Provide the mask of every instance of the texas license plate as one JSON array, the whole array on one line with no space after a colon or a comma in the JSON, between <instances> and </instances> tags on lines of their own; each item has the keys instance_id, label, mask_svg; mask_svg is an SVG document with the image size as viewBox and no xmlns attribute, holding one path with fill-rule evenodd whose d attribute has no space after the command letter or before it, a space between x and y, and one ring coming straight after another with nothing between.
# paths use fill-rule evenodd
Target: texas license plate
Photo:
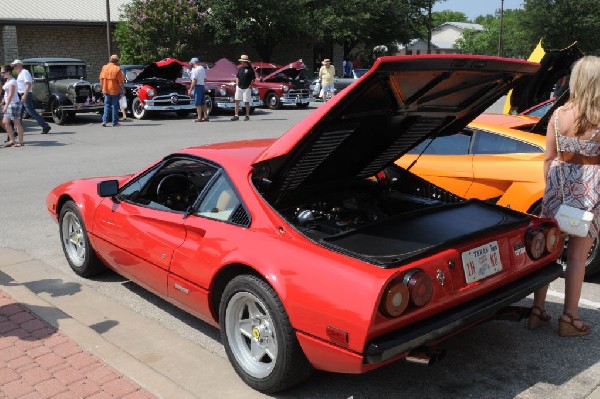
<instances>
[{"instance_id":1,"label":"texas license plate","mask_svg":"<svg viewBox=\"0 0 600 399\"><path fill-rule=\"evenodd\" d=\"M499 272L502 270L502 266L500 258L498 242L494 241L469 250L462 253L462 260L466 283L472 283Z\"/></svg>"}]
</instances>

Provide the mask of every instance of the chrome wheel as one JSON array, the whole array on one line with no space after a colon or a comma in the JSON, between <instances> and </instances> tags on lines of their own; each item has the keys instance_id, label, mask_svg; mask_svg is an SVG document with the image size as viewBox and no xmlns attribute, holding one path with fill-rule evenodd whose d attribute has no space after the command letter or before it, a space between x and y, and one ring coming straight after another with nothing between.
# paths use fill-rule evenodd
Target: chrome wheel
<instances>
[{"instance_id":1,"label":"chrome wheel","mask_svg":"<svg viewBox=\"0 0 600 399\"><path fill-rule=\"evenodd\" d=\"M231 347L232 354L245 372L255 378L264 378L270 375L276 365L278 347L273 320L266 307L257 297L248 292L238 292L232 297L227 306L225 323L227 337Z\"/></svg>"},{"instance_id":2,"label":"chrome wheel","mask_svg":"<svg viewBox=\"0 0 600 399\"><path fill-rule=\"evenodd\" d=\"M62 234L63 246L67 256L71 262L75 267L80 267L84 264L86 252L86 237L81 224L77 216L72 211L66 211L62 220Z\"/></svg>"}]
</instances>

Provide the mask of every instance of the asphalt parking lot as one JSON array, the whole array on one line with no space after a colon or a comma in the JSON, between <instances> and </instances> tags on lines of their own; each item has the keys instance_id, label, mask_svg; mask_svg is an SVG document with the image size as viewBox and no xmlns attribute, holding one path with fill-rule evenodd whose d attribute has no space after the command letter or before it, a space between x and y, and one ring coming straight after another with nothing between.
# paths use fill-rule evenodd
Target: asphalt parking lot
<instances>
[{"instance_id":1,"label":"asphalt parking lot","mask_svg":"<svg viewBox=\"0 0 600 399\"><path fill-rule=\"evenodd\" d=\"M91 176L108 176L135 172L172 151L185 147L231 140L277 137L318 107L313 104L307 109L289 107L275 111L258 109L248 121L230 122L231 114L213 115L208 123L193 123L193 116L178 120L174 114L141 121L129 119L119 127L101 127L99 114L79 115L73 124L62 126L52 125L51 133L43 136L32 120L26 120L25 148L0 148L0 255L8 253L17 258L21 256L23 267L10 266L10 275L30 282L54 280L58 285L53 292L32 292L44 301L85 326L101 326L81 334L97 347L107 341L130 360L151 369L152 373L139 372L122 364L119 356L106 355L105 361L122 370L133 370L135 380L150 391L164 381L178 385L193 398L218 397L236 398L261 397L238 381L227 361L217 330L179 310L134 284L111 272L91 281L78 278L69 269L58 240L58 228L46 212L44 200L49 190L67 180ZM582 296L582 316L594 325L591 335L580 338L558 338L556 319L562 308L563 280L559 279L552 284L548 298L548 308L555 316L551 327L531 332L521 323L495 320L453 337L442 344L448 353L443 360L429 368L398 362L364 375L317 373L303 385L276 397L285 398L367 398L402 397L427 398L600 398L600 276L586 281ZM159 397L169 397L158 389L154 393ZM532 301L528 298L521 303L528 307ZM64 285L73 288L65 293Z\"/></svg>"}]
</instances>

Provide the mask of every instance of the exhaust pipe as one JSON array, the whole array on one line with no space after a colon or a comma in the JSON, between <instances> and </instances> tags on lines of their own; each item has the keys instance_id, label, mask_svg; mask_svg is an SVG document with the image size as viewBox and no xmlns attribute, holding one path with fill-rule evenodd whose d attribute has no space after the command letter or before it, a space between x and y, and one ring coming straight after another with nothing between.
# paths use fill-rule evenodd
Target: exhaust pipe
<instances>
[{"instance_id":1,"label":"exhaust pipe","mask_svg":"<svg viewBox=\"0 0 600 399\"><path fill-rule=\"evenodd\" d=\"M413 351L409 352L405 358L406 361L410 363L415 364L426 366L431 366L436 362L440 360L445 356L446 350L439 348L434 348L422 347L424 348L419 348Z\"/></svg>"}]
</instances>

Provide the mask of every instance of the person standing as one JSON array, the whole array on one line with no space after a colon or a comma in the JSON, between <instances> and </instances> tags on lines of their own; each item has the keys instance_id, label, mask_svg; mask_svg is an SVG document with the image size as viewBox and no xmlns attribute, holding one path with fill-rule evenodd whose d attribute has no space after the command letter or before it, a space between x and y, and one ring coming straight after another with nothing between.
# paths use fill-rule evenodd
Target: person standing
<instances>
[{"instance_id":1,"label":"person standing","mask_svg":"<svg viewBox=\"0 0 600 399\"><path fill-rule=\"evenodd\" d=\"M109 62L103 66L100 75L100 82L102 87L102 91L104 95L104 110L102 118L102 126L105 127L108 122L109 115L112 111L112 122L113 126L120 126L119 119L120 109L119 100L122 94L123 95L125 90L124 85L124 76L119 66L119 57L116 55L111 55Z\"/></svg>"},{"instance_id":2,"label":"person standing","mask_svg":"<svg viewBox=\"0 0 600 399\"><path fill-rule=\"evenodd\" d=\"M32 86L33 80L31 74L27 69L23 68L23 64L21 60L15 59L11 64L18 75L16 79L18 95L22 103L21 116L21 120L25 111L32 117L33 117L42 129L42 134L47 134L52 128L36 110L33 101Z\"/></svg>"},{"instance_id":3,"label":"person standing","mask_svg":"<svg viewBox=\"0 0 600 399\"><path fill-rule=\"evenodd\" d=\"M343 67L344 75L345 78L352 78L352 71L353 67L351 62L349 58L346 58L343 63Z\"/></svg>"},{"instance_id":4,"label":"person standing","mask_svg":"<svg viewBox=\"0 0 600 399\"><path fill-rule=\"evenodd\" d=\"M554 112L547 129L544 168L546 186L542 202L542 217L554 217L563 200L565 204L594 212L594 219L590 227L587 237L569 236L567 262L565 273L565 294L563 312L559 319L559 336L582 336L590 334L591 325L580 318L578 307L585 273L585 265L589 251L600 232L600 105L597 101L600 97L600 57L586 56L575 62L569 81L570 96L568 102ZM528 321L528 329L545 326L550 322L551 316L545 309L545 301L548 285L534 292L534 301Z\"/></svg>"},{"instance_id":5,"label":"person standing","mask_svg":"<svg viewBox=\"0 0 600 399\"><path fill-rule=\"evenodd\" d=\"M3 119L3 124L9 139L4 147L23 147L23 128L21 120L21 114L22 104L18 96L16 79L12 75L13 67L9 64L1 66L0 74L6 81L2 87L4 94L2 102L2 110L4 114ZM16 144L12 123L15 127L18 135L18 141Z\"/></svg>"},{"instance_id":6,"label":"person standing","mask_svg":"<svg viewBox=\"0 0 600 399\"><path fill-rule=\"evenodd\" d=\"M197 118L193 121L198 122L209 121L208 113L205 101L205 78L206 74L205 69L200 63L198 58L195 57L191 59L189 64L193 67L190 73L191 77L191 83L189 91L189 95L191 96L193 90L194 101L197 112Z\"/></svg>"},{"instance_id":7,"label":"person standing","mask_svg":"<svg viewBox=\"0 0 600 399\"><path fill-rule=\"evenodd\" d=\"M244 120L248 122L250 113L251 91L252 86L255 79L255 73L251 66L248 55L242 55L238 61L242 63L237 72L236 77L235 107L235 113L231 120L235 121L239 120L239 110L241 101L245 102L246 115Z\"/></svg>"},{"instance_id":8,"label":"person standing","mask_svg":"<svg viewBox=\"0 0 600 399\"><path fill-rule=\"evenodd\" d=\"M331 59L324 59L322 62L322 66L319 71L319 78L321 79L321 83L323 94L323 101L327 101L334 93L334 87L335 67L331 63Z\"/></svg>"}]
</instances>

